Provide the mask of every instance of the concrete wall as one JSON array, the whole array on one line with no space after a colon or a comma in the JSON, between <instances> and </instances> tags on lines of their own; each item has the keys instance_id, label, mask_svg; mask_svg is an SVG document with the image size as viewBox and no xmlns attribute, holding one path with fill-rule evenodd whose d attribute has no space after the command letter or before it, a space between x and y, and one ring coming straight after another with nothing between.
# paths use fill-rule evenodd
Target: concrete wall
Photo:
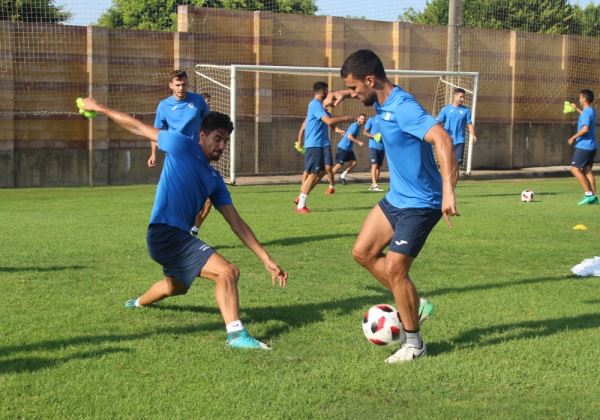
<instances>
[{"instance_id":1,"label":"concrete wall","mask_svg":"<svg viewBox=\"0 0 600 420\"><path fill-rule=\"evenodd\" d=\"M101 102L130 113L150 124L158 101L169 94L166 74L175 67L193 72L195 63L229 64L233 63L339 67L346 56L360 47L376 50L388 69L445 70L447 28L439 27L321 16L306 16L179 6L177 33L118 30L88 27L0 22L0 188L55 185L96 185L156 182L160 168L147 169L148 143L127 133L101 116L89 121L75 113L74 98L91 94ZM462 28L460 69L480 72L477 118L478 143L474 153L473 168L508 168L568 164L571 152L565 141L576 129L576 114L561 114L563 100L574 100L579 89L590 88L600 93L597 71L600 64L600 40L596 38L537 34ZM239 79L236 166L238 174L295 173L302 169L302 158L291 147L304 116L313 83L322 77L257 74L244 74ZM435 80L394 79L427 106L431 103L435 92ZM348 102L334 111L336 115L351 115L370 110ZM367 150L358 148L359 170L368 170ZM326 80L334 90L343 86L335 74ZM332 143L336 144L340 137L332 134Z\"/></svg>"}]
</instances>

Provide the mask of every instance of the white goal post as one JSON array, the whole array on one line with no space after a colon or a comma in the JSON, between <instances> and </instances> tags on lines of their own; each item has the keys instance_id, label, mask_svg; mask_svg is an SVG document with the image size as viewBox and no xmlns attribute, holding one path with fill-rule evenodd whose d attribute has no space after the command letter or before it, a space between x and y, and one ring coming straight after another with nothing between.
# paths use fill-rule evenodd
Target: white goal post
<instances>
[{"instance_id":1,"label":"white goal post","mask_svg":"<svg viewBox=\"0 0 600 420\"><path fill-rule=\"evenodd\" d=\"M339 73L341 68L289 66L247 65L236 64L230 65L196 64L195 69L195 90L211 94L211 109L229 114L235 126L228 148L216 166L228 183L234 184L238 175L267 175L300 173L302 168L301 160L293 149L293 143L305 114L307 104L312 97L312 84L319 79L327 82L332 90L344 89ZM472 118L475 123L477 99L478 73L419 70L385 70L391 81L401 86L412 94L435 116L441 108L450 102L453 89L459 87L466 91L465 105L471 109ZM334 111L336 115L354 115L373 112L356 101L345 101ZM465 148L462 170L468 175L471 171L474 139L470 138ZM337 143L333 138L331 144Z\"/></svg>"}]
</instances>

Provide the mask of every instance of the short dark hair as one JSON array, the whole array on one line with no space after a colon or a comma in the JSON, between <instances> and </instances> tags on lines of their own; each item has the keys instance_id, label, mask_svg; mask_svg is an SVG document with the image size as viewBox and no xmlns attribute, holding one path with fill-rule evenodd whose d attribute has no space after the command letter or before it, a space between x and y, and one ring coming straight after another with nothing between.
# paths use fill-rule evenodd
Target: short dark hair
<instances>
[{"instance_id":1,"label":"short dark hair","mask_svg":"<svg viewBox=\"0 0 600 420\"><path fill-rule=\"evenodd\" d=\"M226 114L214 111L211 111L207 113L202 122L200 130L205 133L208 134L215 130L219 129L223 129L227 130L230 135L234 128L233 124L229 116Z\"/></svg>"},{"instance_id":2,"label":"short dark hair","mask_svg":"<svg viewBox=\"0 0 600 420\"><path fill-rule=\"evenodd\" d=\"M313 91L314 93L321 92L328 90L328 84L322 81L317 81L319 82L315 82L313 86Z\"/></svg>"},{"instance_id":3,"label":"short dark hair","mask_svg":"<svg viewBox=\"0 0 600 420\"><path fill-rule=\"evenodd\" d=\"M362 116L364 116L366 118L367 117L365 113L361 113L360 112L359 117Z\"/></svg>"},{"instance_id":4,"label":"short dark hair","mask_svg":"<svg viewBox=\"0 0 600 420\"><path fill-rule=\"evenodd\" d=\"M348 56L344 62L340 72L342 78L344 79L350 75L359 80L364 80L367 76L371 75L381 80L386 78L384 67L380 59L372 50L366 49L361 49Z\"/></svg>"},{"instance_id":5,"label":"short dark hair","mask_svg":"<svg viewBox=\"0 0 600 420\"><path fill-rule=\"evenodd\" d=\"M176 69L176 70L171 71L169 75L169 80L171 81L174 79L187 79L187 74L184 70L180 70Z\"/></svg>"},{"instance_id":6,"label":"short dark hair","mask_svg":"<svg viewBox=\"0 0 600 420\"><path fill-rule=\"evenodd\" d=\"M461 88L455 88L453 92L454 96L455 95L459 93L466 94L466 93L465 89Z\"/></svg>"},{"instance_id":7,"label":"short dark hair","mask_svg":"<svg viewBox=\"0 0 600 420\"><path fill-rule=\"evenodd\" d=\"M580 91L580 95L582 95L586 100L590 105L593 102L594 98L594 94L592 90L588 89L584 89Z\"/></svg>"},{"instance_id":8,"label":"short dark hair","mask_svg":"<svg viewBox=\"0 0 600 420\"><path fill-rule=\"evenodd\" d=\"M206 92L204 92L200 94L205 98L210 98L212 97L210 93Z\"/></svg>"}]
</instances>

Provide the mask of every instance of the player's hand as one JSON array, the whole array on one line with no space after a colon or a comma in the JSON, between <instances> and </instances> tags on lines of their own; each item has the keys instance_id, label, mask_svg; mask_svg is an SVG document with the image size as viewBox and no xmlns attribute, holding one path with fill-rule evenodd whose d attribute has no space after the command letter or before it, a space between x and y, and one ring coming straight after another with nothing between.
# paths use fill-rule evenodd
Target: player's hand
<instances>
[{"instance_id":1,"label":"player's hand","mask_svg":"<svg viewBox=\"0 0 600 420\"><path fill-rule=\"evenodd\" d=\"M272 285L275 286L277 279L279 283L279 287L286 287L287 283L288 274L279 267L277 263L270 258L265 264L265 266L270 273L272 278Z\"/></svg>"},{"instance_id":2,"label":"player's hand","mask_svg":"<svg viewBox=\"0 0 600 420\"><path fill-rule=\"evenodd\" d=\"M477 137L476 136L472 136L473 140L473 144L477 143Z\"/></svg>"},{"instance_id":3,"label":"player's hand","mask_svg":"<svg viewBox=\"0 0 600 420\"><path fill-rule=\"evenodd\" d=\"M358 141L358 145L362 147L362 145L363 147L365 143L361 141Z\"/></svg>"},{"instance_id":4,"label":"player's hand","mask_svg":"<svg viewBox=\"0 0 600 420\"><path fill-rule=\"evenodd\" d=\"M570 137L567 141L569 145L572 145L575 140L572 136L571 139Z\"/></svg>"},{"instance_id":5,"label":"player's hand","mask_svg":"<svg viewBox=\"0 0 600 420\"><path fill-rule=\"evenodd\" d=\"M156 164L156 155L153 153L152 153L149 158L147 162L147 166L150 167L154 167Z\"/></svg>"},{"instance_id":6,"label":"player's hand","mask_svg":"<svg viewBox=\"0 0 600 420\"><path fill-rule=\"evenodd\" d=\"M89 111L91 111L100 112L100 108L99 105L95 99L88 97L83 99L83 104L84 110Z\"/></svg>"},{"instance_id":7,"label":"player's hand","mask_svg":"<svg viewBox=\"0 0 600 420\"><path fill-rule=\"evenodd\" d=\"M444 193L442 199L442 215L447 224L449 228L452 228L453 226L450 218L453 216L460 216L456 208L454 193Z\"/></svg>"},{"instance_id":8,"label":"player's hand","mask_svg":"<svg viewBox=\"0 0 600 420\"><path fill-rule=\"evenodd\" d=\"M334 107L341 103L343 100L351 96L351 94L350 90L344 90L340 91L330 92L327 97L331 103Z\"/></svg>"}]
</instances>

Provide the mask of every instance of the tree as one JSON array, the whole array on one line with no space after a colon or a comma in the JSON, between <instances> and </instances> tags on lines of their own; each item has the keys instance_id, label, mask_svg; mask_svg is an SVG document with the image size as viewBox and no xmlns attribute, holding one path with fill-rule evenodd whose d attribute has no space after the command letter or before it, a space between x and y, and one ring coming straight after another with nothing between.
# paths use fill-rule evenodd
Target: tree
<instances>
[{"instance_id":1,"label":"tree","mask_svg":"<svg viewBox=\"0 0 600 420\"><path fill-rule=\"evenodd\" d=\"M597 16L592 13L591 9L598 13L595 6L591 5L583 11L579 6L570 5L567 0L464 0L464 6L463 25L467 27L490 29L516 30L552 34L576 34L581 33L583 27L591 28L594 24L594 18L586 18L590 15ZM426 4L425 8L421 13L410 7L399 19L405 21L423 24L447 25L449 0L433 0ZM585 26L582 21L584 17L589 21Z\"/></svg>"},{"instance_id":2,"label":"tree","mask_svg":"<svg viewBox=\"0 0 600 420\"><path fill-rule=\"evenodd\" d=\"M177 6L182 5L193 5L203 7L249 10L267 10L276 12L311 15L316 13L317 7L314 0L113 0L113 5L100 17L98 24L105 27L175 31L177 24Z\"/></svg>"},{"instance_id":3,"label":"tree","mask_svg":"<svg viewBox=\"0 0 600 420\"><path fill-rule=\"evenodd\" d=\"M54 5L54 0L0 0L0 20L6 20L16 22L32 22L59 23L69 20L73 15L62 6L58 6Z\"/></svg>"}]
</instances>

